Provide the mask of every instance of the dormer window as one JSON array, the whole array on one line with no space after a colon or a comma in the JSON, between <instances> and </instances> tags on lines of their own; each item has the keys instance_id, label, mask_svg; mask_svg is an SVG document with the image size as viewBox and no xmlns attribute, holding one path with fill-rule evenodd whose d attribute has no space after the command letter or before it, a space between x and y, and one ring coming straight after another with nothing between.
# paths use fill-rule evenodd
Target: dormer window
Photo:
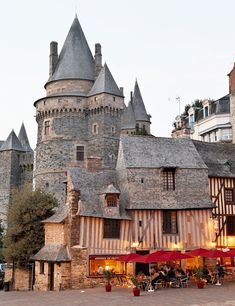
<instances>
[{"instance_id":1,"label":"dormer window","mask_svg":"<svg viewBox=\"0 0 235 306\"><path fill-rule=\"evenodd\" d=\"M117 207L117 195L115 194L110 194L106 196L106 200L108 208L109 207Z\"/></svg>"},{"instance_id":2,"label":"dormer window","mask_svg":"<svg viewBox=\"0 0 235 306\"><path fill-rule=\"evenodd\" d=\"M207 118L209 114L208 107L207 105L204 109L204 114L205 118Z\"/></svg>"}]
</instances>

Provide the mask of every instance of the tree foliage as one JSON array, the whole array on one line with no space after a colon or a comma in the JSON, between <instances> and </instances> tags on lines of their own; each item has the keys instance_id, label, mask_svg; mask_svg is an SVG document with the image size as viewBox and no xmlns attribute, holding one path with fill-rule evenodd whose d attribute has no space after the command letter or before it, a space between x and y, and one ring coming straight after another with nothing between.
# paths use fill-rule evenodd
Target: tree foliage
<instances>
[{"instance_id":1,"label":"tree foliage","mask_svg":"<svg viewBox=\"0 0 235 306\"><path fill-rule=\"evenodd\" d=\"M23 189L14 191L12 198L12 204L10 204L8 211L8 225L5 237L4 238L3 252L5 260L8 262L14 261L20 263L29 261L30 257L36 253L44 244L44 229L41 221L49 217L54 213L53 208L57 206L57 201L52 195L38 189L33 192L31 186L25 186Z\"/></svg>"}]
</instances>

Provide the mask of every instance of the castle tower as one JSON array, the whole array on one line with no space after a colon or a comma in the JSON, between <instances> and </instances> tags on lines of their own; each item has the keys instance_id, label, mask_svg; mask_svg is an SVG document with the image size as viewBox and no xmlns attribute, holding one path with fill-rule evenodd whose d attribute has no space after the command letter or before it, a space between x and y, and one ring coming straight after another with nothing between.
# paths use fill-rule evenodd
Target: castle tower
<instances>
[{"instance_id":1,"label":"castle tower","mask_svg":"<svg viewBox=\"0 0 235 306\"><path fill-rule=\"evenodd\" d=\"M151 116L147 114L145 107L139 87L137 82L136 80L134 89L134 93L133 95L131 91L131 99L129 103L127 108L125 108L122 120L122 124L121 129L123 134L130 134L149 135L150 133L150 124L151 124L150 120Z\"/></svg>"},{"instance_id":2,"label":"castle tower","mask_svg":"<svg viewBox=\"0 0 235 306\"><path fill-rule=\"evenodd\" d=\"M4 142L0 146L0 218L6 222L6 215L8 206L11 200L11 195L14 188L19 188L26 183L32 183L33 163L33 152L30 146L24 125L22 124L18 138L13 130L12 131Z\"/></svg>"},{"instance_id":3,"label":"castle tower","mask_svg":"<svg viewBox=\"0 0 235 306\"><path fill-rule=\"evenodd\" d=\"M65 201L65 187L66 172L68 168L79 167L86 168L90 171L105 168L114 168L118 150L120 130L120 120L121 112L124 106L123 97L107 66L102 67L101 45L96 43L95 61L92 55L84 34L76 16L75 18L57 60L57 46L54 41L50 48L50 77L45 86L47 95L34 103L36 110L36 118L38 125L38 132L34 175L36 187L46 188L49 192L54 192L61 204Z\"/></svg>"}]
</instances>

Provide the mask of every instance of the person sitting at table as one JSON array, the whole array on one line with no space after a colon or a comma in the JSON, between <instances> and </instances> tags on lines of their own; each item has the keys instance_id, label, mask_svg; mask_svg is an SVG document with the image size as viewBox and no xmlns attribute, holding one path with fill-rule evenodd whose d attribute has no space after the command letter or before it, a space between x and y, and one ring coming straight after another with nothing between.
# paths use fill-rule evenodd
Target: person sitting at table
<instances>
[{"instance_id":1,"label":"person sitting at table","mask_svg":"<svg viewBox=\"0 0 235 306\"><path fill-rule=\"evenodd\" d=\"M154 287L156 282L159 280L162 280L163 278L162 272L161 274L160 271L156 270L154 274L153 273L151 283L152 287Z\"/></svg>"},{"instance_id":2,"label":"person sitting at table","mask_svg":"<svg viewBox=\"0 0 235 306\"><path fill-rule=\"evenodd\" d=\"M216 268L217 274L218 272L218 277L221 278L219 277L224 277L225 273L225 270L223 266L221 265L219 264L221 263L217 263Z\"/></svg>"},{"instance_id":3,"label":"person sitting at table","mask_svg":"<svg viewBox=\"0 0 235 306\"><path fill-rule=\"evenodd\" d=\"M185 271L181 268L183 267L178 267L176 270L177 276L181 277L185 277L186 275Z\"/></svg>"},{"instance_id":4,"label":"person sitting at table","mask_svg":"<svg viewBox=\"0 0 235 306\"><path fill-rule=\"evenodd\" d=\"M171 267L167 274L167 277L170 279L175 279L176 277L176 275L173 267Z\"/></svg>"},{"instance_id":5,"label":"person sitting at table","mask_svg":"<svg viewBox=\"0 0 235 306\"><path fill-rule=\"evenodd\" d=\"M212 279L208 269L206 265L205 264L202 268L203 278L208 282L206 283L211 283L212 281Z\"/></svg>"}]
</instances>

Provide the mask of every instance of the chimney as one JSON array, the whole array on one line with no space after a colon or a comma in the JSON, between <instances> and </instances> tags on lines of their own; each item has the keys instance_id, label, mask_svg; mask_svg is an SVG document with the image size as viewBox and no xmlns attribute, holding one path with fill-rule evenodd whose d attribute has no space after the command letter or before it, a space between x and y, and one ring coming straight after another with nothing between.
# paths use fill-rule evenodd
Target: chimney
<instances>
[{"instance_id":1,"label":"chimney","mask_svg":"<svg viewBox=\"0 0 235 306\"><path fill-rule=\"evenodd\" d=\"M101 48L101 44L97 43L95 45L95 79L97 78L99 74L102 67L102 59Z\"/></svg>"},{"instance_id":2,"label":"chimney","mask_svg":"<svg viewBox=\"0 0 235 306\"><path fill-rule=\"evenodd\" d=\"M130 100L132 103L133 99L133 92L131 90L130 95Z\"/></svg>"},{"instance_id":3,"label":"chimney","mask_svg":"<svg viewBox=\"0 0 235 306\"><path fill-rule=\"evenodd\" d=\"M125 88L121 87L119 88L122 95L123 97L124 93L124 89Z\"/></svg>"},{"instance_id":4,"label":"chimney","mask_svg":"<svg viewBox=\"0 0 235 306\"><path fill-rule=\"evenodd\" d=\"M53 74L58 60L58 54L57 49L58 43L54 41L53 40L50 44L50 48L49 63L49 76L50 78Z\"/></svg>"},{"instance_id":5,"label":"chimney","mask_svg":"<svg viewBox=\"0 0 235 306\"><path fill-rule=\"evenodd\" d=\"M230 94L235 92L235 62L233 68L228 75L229 77L229 92Z\"/></svg>"}]
</instances>

